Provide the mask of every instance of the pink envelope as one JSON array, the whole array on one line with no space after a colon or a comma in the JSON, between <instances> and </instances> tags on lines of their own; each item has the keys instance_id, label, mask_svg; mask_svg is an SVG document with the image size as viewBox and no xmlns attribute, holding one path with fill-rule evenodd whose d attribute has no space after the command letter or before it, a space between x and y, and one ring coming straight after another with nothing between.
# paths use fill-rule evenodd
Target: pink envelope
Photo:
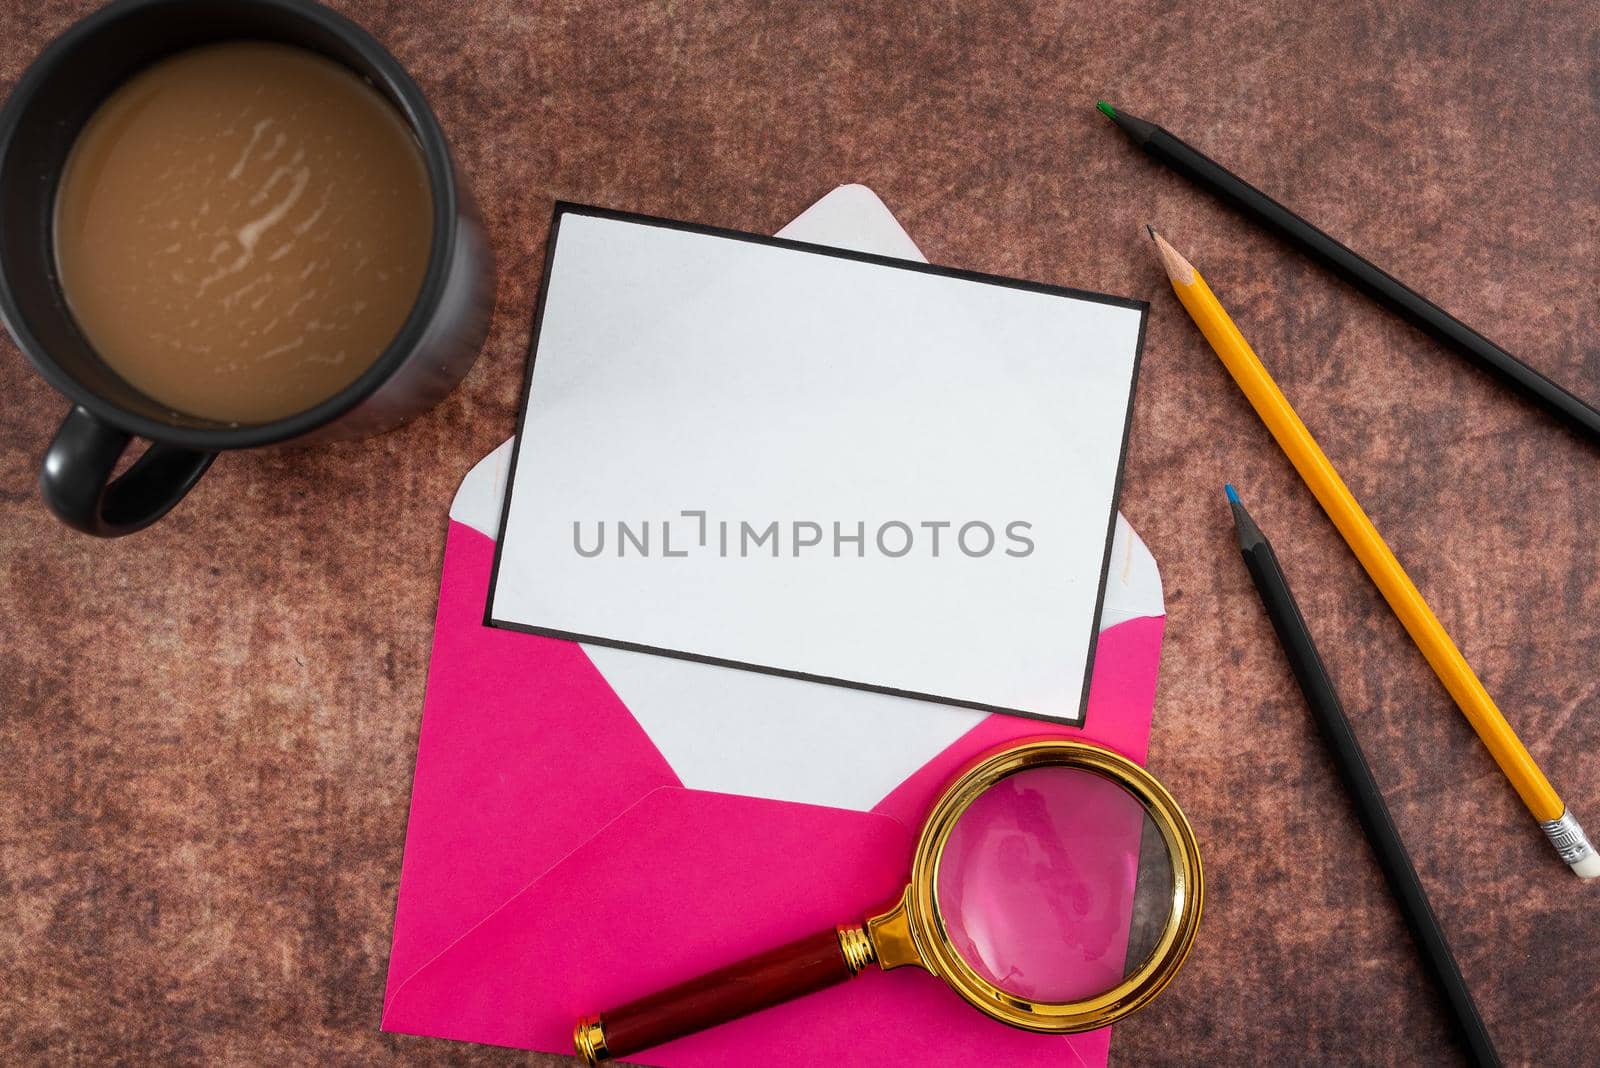
<instances>
[{"instance_id":1,"label":"pink envelope","mask_svg":"<svg viewBox=\"0 0 1600 1068\"><path fill-rule=\"evenodd\" d=\"M1083 730L872 695L837 699L893 701L929 755L871 804L803 803L787 787L741 793L689 787L683 782L764 783L761 751L748 748L705 760L706 747L629 710L613 684L595 658L620 654L481 625L493 550L487 516L500 495L492 472L473 471L491 486L471 508L453 507L446 548L382 1024L385 1030L568 1054L575 1020L837 923L859 920L897 896L905 884L917 831L934 796L962 763L1008 739L1049 734L1087 737L1145 761L1164 619L1153 560L1121 523ZM873 969L846 984L641 1054L636 1063L670 1066L741 1064L1105 1064L1110 1029L1077 1036L1042 1036L1015 1030L984 1017L927 973L908 968L886 973ZM862 187L845 187L815 206L848 223L885 209ZM768 679L820 708L842 690L817 684ZM1115 587L1141 566L1156 594L1117 601ZM902 766L862 755L852 746L857 768ZM732 763L730 778L699 770ZM829 799L850 797L845 783Z\"/></svg>"}]
</instances>

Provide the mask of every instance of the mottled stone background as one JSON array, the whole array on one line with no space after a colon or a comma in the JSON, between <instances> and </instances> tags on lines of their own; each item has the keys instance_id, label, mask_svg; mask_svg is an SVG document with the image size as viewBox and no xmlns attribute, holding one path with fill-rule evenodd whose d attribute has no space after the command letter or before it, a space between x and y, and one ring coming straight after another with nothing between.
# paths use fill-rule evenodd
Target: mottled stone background
<instances>
[{"instance_id":1,"label":"mottled stone background","mask_svg":"<svg viewBox=\"0 0 1600 1068\"><path fill-rule=\"evenodd\" d=\"M70 533L44 514L33 487L38 456L66 405L0 342L0 1063L557 1064L560 1060L377 1032L448 500L466 469L511 432L551 201L561 197L769 233L839 182L872 185L935 262L1146 297L1153 305L1122 508L1162 562L1170 617L1151 764L1183 800L1207 849L1208 911L1196 953L1169 994L1113 1038L1118 1064L1438 1062L1458 1055L1237 558L1220 484L1234 480L1277 545L1494 1037L1509 1062L1577 1065L1600 1049L1600 886L1581 886L1560 863L1167 290L1142 228L1153 221L1206 272L1557 786L1600 831L1600 593L1594 525L1600 510L1600 446L1586 443L1220 206L1132 152L1091 106L1097 96L1161 119L1581 393L1600 398L1600 27L1592 5L1171 3L1115 12L1105 3L548 3L340 2L400 56L431 98L484 210L500 269L498 308L485 354L462 388L431 414L383 438L312 451L227 455L171 518L140 536L104 543ZM0 87L8 88L38 49L93 3L9 0L0 14Z\"/></svg>"}]
</instances>

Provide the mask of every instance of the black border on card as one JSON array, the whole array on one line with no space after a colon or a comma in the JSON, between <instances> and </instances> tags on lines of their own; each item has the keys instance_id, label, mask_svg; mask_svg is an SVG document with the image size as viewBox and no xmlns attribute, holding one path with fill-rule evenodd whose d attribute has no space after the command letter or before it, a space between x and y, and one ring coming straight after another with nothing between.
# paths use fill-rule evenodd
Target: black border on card
<instances>
[{"instance_id":1,"label":"black border on card","mask_svg":"<svg viewBox=\"0 0 1600 1068\"><path fill-rule=\"evenodd\" d=\"M1081 728L1084 724L1122 486L1149 309L1148 302L1089 291L760 234L557 200L554 205L545 250L544 267L534 311L515 442L508 470L484 611L484 626L605 646L962 707L1031 718ZM833 677L495 619L492 610L526 416L530 402L534 368L561 220L568 213L743 241L926 274L1099 303L1138 311L1140 320L1128 392L1128 408L1110 503L1108 524L1078 712L1075 719Z\"/></svg>"}]
</instances>

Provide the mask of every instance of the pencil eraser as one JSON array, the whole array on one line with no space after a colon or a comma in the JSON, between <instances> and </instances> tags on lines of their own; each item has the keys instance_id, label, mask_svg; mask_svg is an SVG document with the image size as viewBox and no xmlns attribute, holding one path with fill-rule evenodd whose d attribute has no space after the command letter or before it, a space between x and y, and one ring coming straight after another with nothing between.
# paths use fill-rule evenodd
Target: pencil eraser
<instances>
[{"instance_id":1,"label":"pencil eraser","mask_svg":"<svg viewBox=\"0 0 1600 1068\"><path fill-rule=\"evenodd\" d=\"M1579 877L1588 880L1600 878L1600 853L1590 841L1575 816L1568 810L1564 810L1557 819L1540 821L1540 826L1560 856Z\"/></svg>"}]
</instances>

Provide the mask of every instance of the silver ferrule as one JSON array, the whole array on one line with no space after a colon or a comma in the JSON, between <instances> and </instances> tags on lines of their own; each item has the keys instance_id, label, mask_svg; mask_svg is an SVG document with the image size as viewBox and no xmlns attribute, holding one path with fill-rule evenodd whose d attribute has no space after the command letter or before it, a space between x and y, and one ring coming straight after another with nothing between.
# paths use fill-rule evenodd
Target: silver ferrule
<instances>
[{"instance_id":1,"label":"silver ferrule","mask_svg":"<svg viewBox=\"0 0 1600 1068\"><path fill-rule=\"evenodd\" d=\"M1539 824L1564 862L1574 866L1585 859L1597 857L1596 849L1571 811L1566 809L1559 819L1543 821Z\"/></svg>"}]
</instances>

